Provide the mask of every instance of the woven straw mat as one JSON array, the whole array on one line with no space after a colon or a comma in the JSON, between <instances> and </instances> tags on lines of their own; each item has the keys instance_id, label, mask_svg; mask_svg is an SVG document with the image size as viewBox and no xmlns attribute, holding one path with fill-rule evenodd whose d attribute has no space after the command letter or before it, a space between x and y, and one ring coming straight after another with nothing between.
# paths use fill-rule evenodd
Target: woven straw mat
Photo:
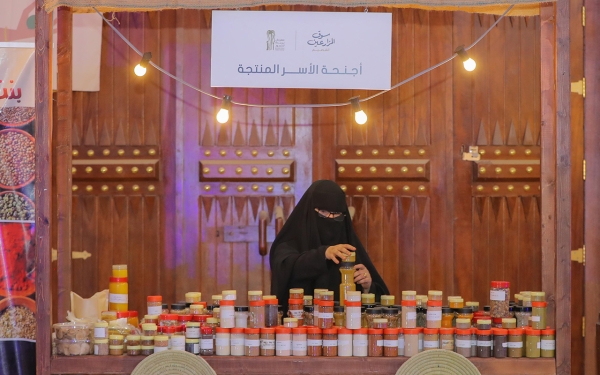
<instances>
[{"instance_id":1,"label":"woven straw mat","mask_svg":"<svg viewBox=\"0 0 600 375\"><path fill-rule=\"evenodd\" d=\"M210 365L205 360L200 357L184 351L173 351L169 350L163 352L152 354L140 362L135 368L131 375L217 375Z\"/></svg>"},{"instance_id":2,"label":"woven straw mat","mask_svg":"<svg viewBox=\"0 0 600 375\"><path fill-rule=\"evenodd\" d=\"M422 352L412 357L402 365L396 373L396 375L482 375L472 362L461 355L447 350L439 349L435 349Z\"/></svg>"}]
</instances>

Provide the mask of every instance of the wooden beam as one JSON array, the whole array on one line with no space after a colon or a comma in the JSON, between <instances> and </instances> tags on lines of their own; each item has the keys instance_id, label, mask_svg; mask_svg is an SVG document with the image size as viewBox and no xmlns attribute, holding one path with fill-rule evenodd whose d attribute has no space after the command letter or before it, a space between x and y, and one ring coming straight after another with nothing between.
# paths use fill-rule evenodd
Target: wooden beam
<instances>
[{"instance_id":1,"label":"wooden beam","mask_svg":"<svg viewBox=\"0 0 600 375\"><path fill-rule=\"evenodd\" d=\"M67 7L60 7L57 12L58 25L57 38L57 67L58 71L57 86L57 117L55 146L56 158L56 183L57 205L56 209L57 229L57 256L58 322L65 321L70 305L70 294L72 287L71 231L72 203L72 126L73 122L72 113L72 44L73 16L72 9Z\"/></svg>"},{"instance_id":2,"label":"wooden beam","mask_svg":"<svg viewBox=\"0 0 600 375\"><path fill-rule=\"evenodd\" d=\"M36 34L35 41L35 85L35 113L36 119L35 134L36 141L35 145L36 165L35 188L36 217L35 221L36 229L35 235L36 241L36 318L37 322L36 333L36 374L41 375L46 375L50 373L51 340L51 291L50 287L51 261L52 187L52 112L51 97L52 91L51 56L52 34L52 15L45 12L43 0L36 0L35 5Z\"/></svg>"}]
</instances>

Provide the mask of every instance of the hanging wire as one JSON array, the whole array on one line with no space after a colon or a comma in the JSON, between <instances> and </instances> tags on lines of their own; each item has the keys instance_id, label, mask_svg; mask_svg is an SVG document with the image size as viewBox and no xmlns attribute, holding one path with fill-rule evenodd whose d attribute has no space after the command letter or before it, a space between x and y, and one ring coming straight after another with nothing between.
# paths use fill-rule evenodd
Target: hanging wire
<instances>
[{"instance_id":1,"label":"hanging wire","mask_svg":"<svg viewBox=\"0 0 600 375\"><path fill-rule=\"evenodd\" d=\"M337 107L347 106L351 104L350 102L322 104L279 104L275 105L263 104L254 104L231 101L232 104L249 107L262 108L314 108ZM365 102L392 90L417 78L453 60L459 54L455 53L452 56L424 70L419 72L408 78L396 84L389 89L383 90L363 99L360 99L359 102ZM182 80L151 61L148 63L162 73L168 76L178 82L200 93L216 99L223 99L220 97L208 92L206 92L195 86ZM143 53L136 48L116 27L105 18L103 14L94 7L92 7L123 41L135 52L142 57ZM481 36L470 45L464 48L466 52L477 44L505 17L516 4L512 4L507 9Z\"/></svg>"}]
</instances>

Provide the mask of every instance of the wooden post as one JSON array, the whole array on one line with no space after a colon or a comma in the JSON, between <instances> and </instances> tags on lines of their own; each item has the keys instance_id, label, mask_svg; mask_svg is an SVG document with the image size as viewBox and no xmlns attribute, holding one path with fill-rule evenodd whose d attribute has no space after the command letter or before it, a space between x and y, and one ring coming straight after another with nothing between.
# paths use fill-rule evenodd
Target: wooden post
<instances>
[{"instance_id":1,"label":"wooden post","mask_svg":"<svg viewBox=\"0 0 600 375\"><path fill-rule=\"evenodd\" d=\"M37 322L36 333L36 375L46 375L50 373L51 339L51 308L52 304L50 284L51 264L52 184L52 113L51 96L52 92L51 57L52 33L52 15L46 13L43 6L44 0L36 0L35 11L36 29L35 46L35 114L36 118L35 135L36 174L35 178L36 228L35 234L36 244L36 317Z\"/></svg>"},{"instance_id":2,"label":"wooden post","mask_svg":"<svg viewBox=\"0 0 600 375\"><path fill-rule=\"evenodd\" d=\"M72 34L73 16L72 9L68 7L60 7L57 12L58 23L57 40L57 67L58 71L57 92L56 158L57 222L57 257L58 321L65 321L67 313L70 308L70 293L72 289L71 275L72 266L71 251L72 183L72 108Z\"/></svg>"}]
</instances>

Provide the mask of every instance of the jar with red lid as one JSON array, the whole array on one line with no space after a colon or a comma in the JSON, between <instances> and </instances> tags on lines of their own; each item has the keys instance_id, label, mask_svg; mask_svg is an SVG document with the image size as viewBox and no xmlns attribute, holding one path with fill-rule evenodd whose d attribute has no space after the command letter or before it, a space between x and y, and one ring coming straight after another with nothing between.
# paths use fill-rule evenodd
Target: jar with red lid
<instances>
[{"instance_id":1,"label":"jar with red lid","mask_svg":"<svg viewBox=\"0 0 600 375\"><path fill-rule=\"evenodd\" d=\"M109 310L114 311L128 311L128 277L109 277Z\"/></svg>"},{"instance_id":2,"label":"jar with red lid","mask_svg":"<svg viewBox=\"0 0 600 375\"><path fill-rule=\"evenodd\" d=\"M265 300L254 300L249 302L249 315L248 328L261 328L265 327Z\"/></svg>"},{"instance_id":3,"label":"jar with red lid","mask_svg":"<svg viewBox=\"0 0 600 375\"><path fill-rule=\"evenodd\" d=\"M276 334L275 337L276 337L275 348L275 352L276 356L292 356L292 328L282 327L278 327L274 329Z\"/></svg>"},{"instance_id":4,"label":"jar with red lid","mask_svg":"<svg viewBox=\"0 0 600 375\"><path fill-rule=\"evenodd\" d=\"M442 322L442 300L428 300L427 303L426 324L426 328L441 328ZM441 299L441 294L440 297Z\"/></svg>"},{"instance_id":5,"label":"jar with red lid","mask_svg":"<svg viewBox=\"0 0 600 375\"><path fill-rule=\"evenodd\" d=\"M424 328L423 331L424 336L423 341L423 350L426 351L434 349L439 349L439 329L432 328L432 329L428 328Z\"/></svg>"},{"instance_id":6,"label":"jar with red lid","mask_svg":"<svg viewBox=\"0 0 600 375\"><path fill-rule=\"evenodd\" d=\"M494 328L492 331L494 344L493 342L493 352L495 358L507 358L508 340L508 330L501 328Z\"/></svg>"},{"instance_id":7,"label":"jar with red lid","mask_svg":"<svg viewBox=\"0 0 600 375\"><path fill-rule=\"evenodd\" d=\"M352 350L353 352L353 356L360 357L364 357L368 356L368 348L369 344L368 339L368 328L361 328L353 330L353 346Z\"/></svg>"},{"instance_id":8,"label":"jar with red lid","mask_svg":"<svg viewBox=\"0 0 600 375\"><path fill-rule=\"evenodd\" d=\"M334 319L334 301L329 301L321 300L319 307L320 308L319 315L319 328L325 329L333 327Z\"/></svg>"},{"instance_id":9,"label":"jar with red lid","mask_svg":"<svg viewBox=\"0 0 600 375\"><path fill-rule=\"evenodd\" d=\"M168 327L172 327L178 325L178 319L179 315L177 314L160 314L159 317L159 326Z\"/></svg>"},{"instance_id":10,"label":"jar with red lid","mask_svg":"<svg viewBox=\"0 0 600 375\"><path fill-rule=\"evenodd\" d=\"M303 309L304 307L304 300L302 299L294 299L290 298L288 301L288 317L290 317L298 319L298 323L301 327L304 323L304 313Z\"/></svg>"},{"instance_id":11,"label":"jar with red lid","mask_svg":"<svg viewBox=\"0 0 600 375\"><path fill-rule=\"evenodd\" d=\"M338 357L338 340L337 338L338 334L336 328L322 329L322 355L325 357Z\"/></svg>"},{"instance_id":12,"label":"jar with red lid","mask_svg":"<svg viewBox=\"0 0 600 375\"><path fill-rule=\"evenodd\" d=\"M322 356L322 330L319 328L315 328L311 327L307 329L307 356Z\"/></svg>"},{"instance_id":13,"label":"jar with red lid","mask_svg":"<svg viewBox=\"0 0 600 375\"><path fill-rule=\"evenodd\" d=\"M307 328L303 327L299 327L297 328L292 328L292 356L307 356Z\"/></svg>"},{"instance_id":14,"label":"jar with red lid","mask_svg":"<svg viewBox=\"0 0 600 375\"><path fill-rule=\"evenodd\" d=\"M275 356L275 328L260 328L260 356Z\"/></svg>"},{"instance_id":15,"label":"jar with red lid","mask_svg":"<svg viewBox=\"0 0 600 375\"><path fill-rule=\"evenodd\" d=\"M549 327L541 330L540 343L540 352L542 358L551 358L555 357L556 344L555 337L555 330Z\"/></svg>"},{"instance_id":16,"label":"jar with red lid","mask_svg":"<svg viewBox=\"0 0 600 375\"><path fill-rule=\"evenodd\" d=\"M531 302L532 308L531 321L531 325L533 329L542 329L546 328L546 318L547 302Z\"/></svg>"},{"instance_id":17,"label":"jar with red lid","mask_svg":"<svg viewBox=\"0 0 600 375\"><path fill-rule=\"evenodd\" d=\"M235 312L234 310L235 300L227 299L223 299L220 303L220 327L225 328L231 328L235 327Z\"/></svg>"},{"instance_id":18,"label":"jar with red lid","mask_svg":"<svg viewBox=\"0 0 600 375\"><path fill-rule=\"evenodd\" d=\"M457 329L456 332L455 348L457 353L467 358L471 357L471 329Z\"/></svg>"},{"instance_id":19,"label":"jar with red lid","mask_svg":"<svg viewBox=\"0 0 600 375\"><path fill-rule=\"evenodd\" d=\"M403 329L405 344L404 348L404 352L406 357L411 357L417 354L424 349L419 344L419 335L423 333L423 328L406 328Z\"/></svg>"},{"instance_id":20,"label":"jar with red lid","mask_svg":"<svg viewBox=\"0 0 600 375\"><path fill-rule=\"evenodd\" d=\"M188 322L191 322L193 317L191 314L186 314L188 315L179 315L178 318L178 325L181 325L186 326Z\"/></svg>"},{"instance_id":21,"label":"jar with red lid","mask_svg":"<svg viewBox=\"0 0 600 375\"><path fill-rule=\"evenodd\" d=\"M541 330L532 329L532 328L525 329L526 339L525 338L526 356L528 358L539 358L541 355Z\"/></svg>"},{"instance_id":22,"label":"jar with red lid","mask_svg":"<svg viewBox=\"0 0 600 375\"><path fill-rule=\"evenodd\" d=\"M260 356L260 329L256 328L244 328L245 336L244 344L245 350L245 356Z\"/></svg>"},{"instance_id":23,"label":"jar with red lid","mask_svg":"<svg viewBox=\"0 0 600 375\"><path fill-rule=\"evenodd\" d=\"M509 311L510 289L510 283L506 281L491 281L490 298L490 311L492 318L499 318L508 317Z\"/></svg>"},{"instance_id":24,"label":"jar with red lid","mask_svg":"<svg viewBox=\"0 0 600 375\"><path fill-rule=\"evenodd\" d=\"M348 357L352 356L352 330L347 329L343 328L339 328L337 331L338 356L343 357Z\"/></svg>"},{"instance_id":25,"label":"jar with red lid","mask_svg":"<svg viewBox=\"0 0 600 375\"><path fill-rule=\"evenodd\" d=\"M396 328L387 328L383 330L384 349L383 347L383 356L388 357L398 357L398 341L400 329Z\"/></svg>"},{"instance_id":26,"label":"jar with red lid","mask_svg":"<svg viewBox=\"0 0 600 375\"><path fill-rule=\"evenodd\" d=\"M345 327L348 329L357 329L361 328L361 302L357 301L356 302L346 301L345 304Z\"/></svg>"},{"instance_id":27,"label":"jar with red lid","mask_svg":"<svg viewBox=\"0 0 600 375\"><path fill-rule=\"evenodd\" d=\"M207 318L212 317L209 315L204 314L202 315L193 315L192 317L192 321L197 322L199 322L201 326L204 326L206 322Z\"/></svg>"},{"instance_id":28,"label":"jar with red lid","mask_svg":"<svg viewBox=\"0 0 600 375\"><path fill-rule=\"evenodd\" d=\"M383 356L384 341L383 340L383 329L370 328L368 331L368 357L379 357Z\"/></svg>"},{"instance_id":29,"label":"jar with red lid","mask_svg":"<svg viewBox=\"0 0 600 375\"><path fill-rule=\"evenodd\" d=\"M491 328L502 328L502 319L504 318L492 318L492 324Z\"/></svg>"},{"instance_id":30,"label":"jar with red lid","mask_svg":"<svg viewBox=\"0 0 600 375\"><path fill-rule=\"evenodd\" d=\"M448 350L450 351L454 351L455 349L455 336L454 338L455 329L453 328L441 328L439 329L440 341L440 346L439 344L440 349Z\"/></svg>"},{"instance_id":31,"label":"jar with red lid","mask_svg":"<svg viewBox=\"0 0 600 375\"><path fill-rule=\"evenodd\" d=\"M416 328L417 320L416 304L417 304L416 300L407 300L403 299L401 302L402 310L402 328Z\"/></svg>"},{"instance_id":32,"label":"jar with red lid","mask_svg":"<svg viewBox=\"0 0 600 375\"><path fill-rule=\"evenodd\" d=\"M162 312L162 296L147 296L147 315L160 315Z\"/></svg>"}]
</instances>

